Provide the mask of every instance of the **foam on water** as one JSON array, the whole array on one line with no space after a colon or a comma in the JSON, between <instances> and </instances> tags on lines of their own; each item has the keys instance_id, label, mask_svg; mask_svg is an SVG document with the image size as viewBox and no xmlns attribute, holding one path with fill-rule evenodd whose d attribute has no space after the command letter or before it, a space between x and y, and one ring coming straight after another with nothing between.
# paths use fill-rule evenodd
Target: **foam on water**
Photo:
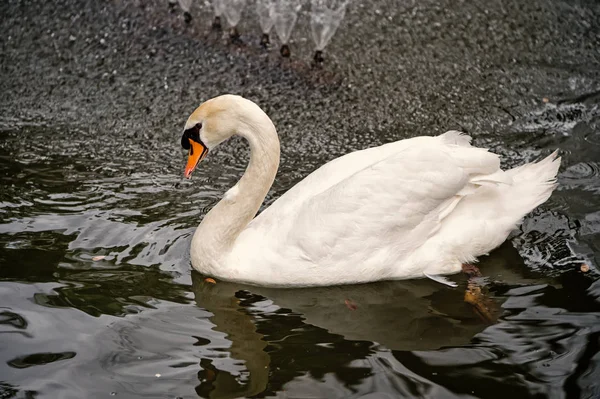
<instances>
[{"instance_id":1,"label":"foam on water","mask_svg":"<svg viewBox=\"0 0 600 399\"><path fill-rule=\"evenodd\" d=\"M274 21L271 14L271 10L276 0L256 0L256 11L259 18L259 21L263 34L269 34L274 25Z\"/></svg>"},{"instance_id":2,"label":"foam on water","mask_svg":"<svg viewBox=\"0 0 600 399\"><path fill-rule=\"evenodd\" d=\"M311 31L316 51L323 51L337 30L341 22L345 15L346 9L351 0L311 0Z\"/></svg>"},{"instance_id":3,"label":"foam on water","mask_svg":"<svg viewBox=\"0 0 600 399\"><path fill-rule=\"evenodd\" d=\"M239 23L242 17L242 14L246 5L246 0L220 0L223 4L224 14L230 27L236 27Z\"/></svg>"},{"instance_id":4,"label":"foam on water","mask_svg":"<svg viewBox=\"0 0 600 399\"><path fill-rule=\"evenodd\" d=\"M271 18L273 18L275 30L282 44L286 45L289 42L291 34L297 21L298 13L302 6L302 2L299 0L277 0L271 8Z\"/></svg>"}]
</instances>

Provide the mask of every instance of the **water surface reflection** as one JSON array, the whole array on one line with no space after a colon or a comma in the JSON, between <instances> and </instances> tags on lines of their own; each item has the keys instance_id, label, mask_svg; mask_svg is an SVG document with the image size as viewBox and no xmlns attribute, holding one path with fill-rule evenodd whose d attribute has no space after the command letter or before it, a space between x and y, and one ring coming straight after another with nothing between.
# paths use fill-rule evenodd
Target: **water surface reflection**
<instances>
[{"instance_id":1,"label":"water surface reflection","mask_svg":"<svg viewBox=\"0 0 600 399\"><path fill-rule=\"evenodd\" d=\"M600 262L600 106L597 47L598 8L591 2L546 1L458 2L447 0L402 3L380 0L350 6L324 69L318 72L295 62L283 65L278 55L225 45L206 36L211 21L198 18L188 25L168 15L165 1L74 1L0 1L1 27L0 87L8 95L0 96L0 398L116 398L272 397L289 398L502 397L600 397L600 286L596 267ZM184 117L202 101L225 92L239 93L260 103L275 122L281 136L282 164L267 205L322 163L347 152L413 136L459 129L473 135L476 144L501 154L506 167L543 157L559 147L563 159L558 188L548 202L528 216L509 241L483 261L482 297L497 311L492 322L484 321L464 299L468 283L464 276L452 276L460 285L455 290L424 280L288 291L264 289L221 282L211 286L189 269L189 241L202 217L237 180L247 164L248 147L242 140L232 140L212 153L192 182L180 178L184 157L178 143ZM296 41L297 59L311 59L312 46ZM308 19L300 15L297 28L300 37L309 37ZM208 3L194 5L210 13Z\"/></svg>"},{"instance_id":2,"label":"water surface reflection","mask_svg":"<svg viewBox=\"0 0 600 399\"><path fill-rule=\"evenodd\" d=\"M526 272L518 255L511 246L505 245L482 263L488 276L487 293L498 305L502 304L503 314L498 323L491 326L481 319L463 300L465 280L457 291L426 280L378 283L356 286L287 290L245 286L222 282L213 285L194 272L193 287L196 303L214 314L210 318L215 330L226 334L233 343L228 354L244 364L243 379L238 371L219 366L218 359L200 362L198 393L206 397L224 397L251 396L260 392L273 394L286 390L292 397L310 392L319 397L356 397L374 391L412 396L436 394L471 394L477 397L497 397L511 393L523 397L550 394L554 388L566 387L571 393L578 390L577 378L563 368L582 356L597 336L600 306L591 304L589 294L596 290L582 274L565 274L557 280ZM579 338L573 332L592 327L591 341ZM590 367L588 358L581 367Z\"/></svg>"}]
</instances>

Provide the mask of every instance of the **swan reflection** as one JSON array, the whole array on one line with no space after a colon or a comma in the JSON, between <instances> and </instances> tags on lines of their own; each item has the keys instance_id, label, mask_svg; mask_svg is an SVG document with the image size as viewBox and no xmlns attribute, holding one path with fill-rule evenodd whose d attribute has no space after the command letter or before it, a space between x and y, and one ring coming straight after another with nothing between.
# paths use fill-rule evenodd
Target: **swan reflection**
<instances>
[{"instance_id":1,"label":"swan reflection","mask_svg":"<svg viewBox=\"0 0 600 399\"><path fill-rule=\"evenodd\" d=\"M459 288L452 289L428 280L390 281L359 285L290 289L258 287L220 281L215 284L207 281L199 273L193 272L193 288L196 304L214 314L209 320L215 325L214 330L227 334L227 339L231 341L230 356L245 363L245 371L237 373L218 369L211 361L203 360L198 376L201 382L196 391L202 396L216 398L251 396L265 391L275 393L297 377L308 374L318 379L333 371L339 380L349 373L346 384L357 385L363 380L349 364L368 357L374 352L388 349L404 351L430 351L445 347L463 346L469 344L473 337L489 326L465 300L465 291L468 284L466 277L462 277ZM530 282L523 274L528 272L516 251L508 243L483 261L481 267L486 275L508 284ZM492 297L488 291L487 295L499 308L501 299ZM534 276L539 284L540 276Z\"/></svg>"}]
</instances>

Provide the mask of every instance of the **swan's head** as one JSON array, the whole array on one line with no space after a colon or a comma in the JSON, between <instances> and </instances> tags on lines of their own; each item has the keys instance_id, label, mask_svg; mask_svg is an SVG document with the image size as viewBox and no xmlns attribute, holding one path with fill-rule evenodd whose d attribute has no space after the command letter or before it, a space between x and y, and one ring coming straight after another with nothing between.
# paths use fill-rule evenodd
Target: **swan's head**
<instances>
[{"instance_id":1,"label":"swan's head","mask_svg":"<svg viewBox=\"0 0 600 399\"><path fill-rule=\"evenodd\" d=\"M191 114L186 123L181 141L182 147L189 151L188 159L185 169L184 176L189 179L192 173L201 160L205 158L209 151L235 134L244 135L249 126L254 126L265 123L265 119L272 125L265 113L253 102L242 97L234 95L224 95L208 100L203 103Z\"/></svg>"},{"instance_id":2,"label":"swan's head","mask_svg":"<svg viewBox=\"0 0 600 399\"><path fill-rule=\"evenodd\" d=\"M184 176L189 179L193 171L196 167L206 156L210 150L236 133L237 127L237 120L236 116L232 111L236 109L235 104L243 99L241 97L230 95L224 95L209 100L201 104L190 116L186 122L181 140L181 144L183 148L189 151L188 160L185 169Z\"/></svg>"}]
</instances>

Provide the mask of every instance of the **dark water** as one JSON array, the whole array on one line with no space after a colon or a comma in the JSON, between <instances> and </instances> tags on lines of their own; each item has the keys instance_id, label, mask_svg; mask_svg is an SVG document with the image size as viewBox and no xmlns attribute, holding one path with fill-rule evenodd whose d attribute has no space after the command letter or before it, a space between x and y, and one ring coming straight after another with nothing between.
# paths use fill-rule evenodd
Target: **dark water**
<instances>
[{"instance_id":1,"label":"dark water","mask_svg":"<svg viewBox=\"0 0 600 399\"><path fill-rule=\"evenodd\" d=\"M206 4L194 4L195 21L186 27L180 15L167 13L166 1L6 1L0 4L0 312L0 398L168 398L269 396L281 398L510 397L600 397L600 290L597 266L600 260L600 8L594 1L390 2L354 3L327 51L324 69L311 70L308 18L302 14L292 47L295 58L282 64L276 52L260 53L255 17L242 23L243 47L230 46L208 32L211 14ZM557 191L504 245L480 262L484 277L477 282L495 317L486 321L465 299L467 277L453 276L460 284L456 290L425 280L299 290L264 289L220 282L211 285L190 269L188 249L194 227L246 168L247 147L236 139L214 152L190 182L181 178L184 156L177 142L186 117L201 101L224 92L236 92L259 102L276 123L282 140L282 164L267 205L322 163L349 151L418 135L460 129L473 135L476 143L501 154L507 167L533 160L559 147L563 160Z\"/></svg>"}]
</instances>

